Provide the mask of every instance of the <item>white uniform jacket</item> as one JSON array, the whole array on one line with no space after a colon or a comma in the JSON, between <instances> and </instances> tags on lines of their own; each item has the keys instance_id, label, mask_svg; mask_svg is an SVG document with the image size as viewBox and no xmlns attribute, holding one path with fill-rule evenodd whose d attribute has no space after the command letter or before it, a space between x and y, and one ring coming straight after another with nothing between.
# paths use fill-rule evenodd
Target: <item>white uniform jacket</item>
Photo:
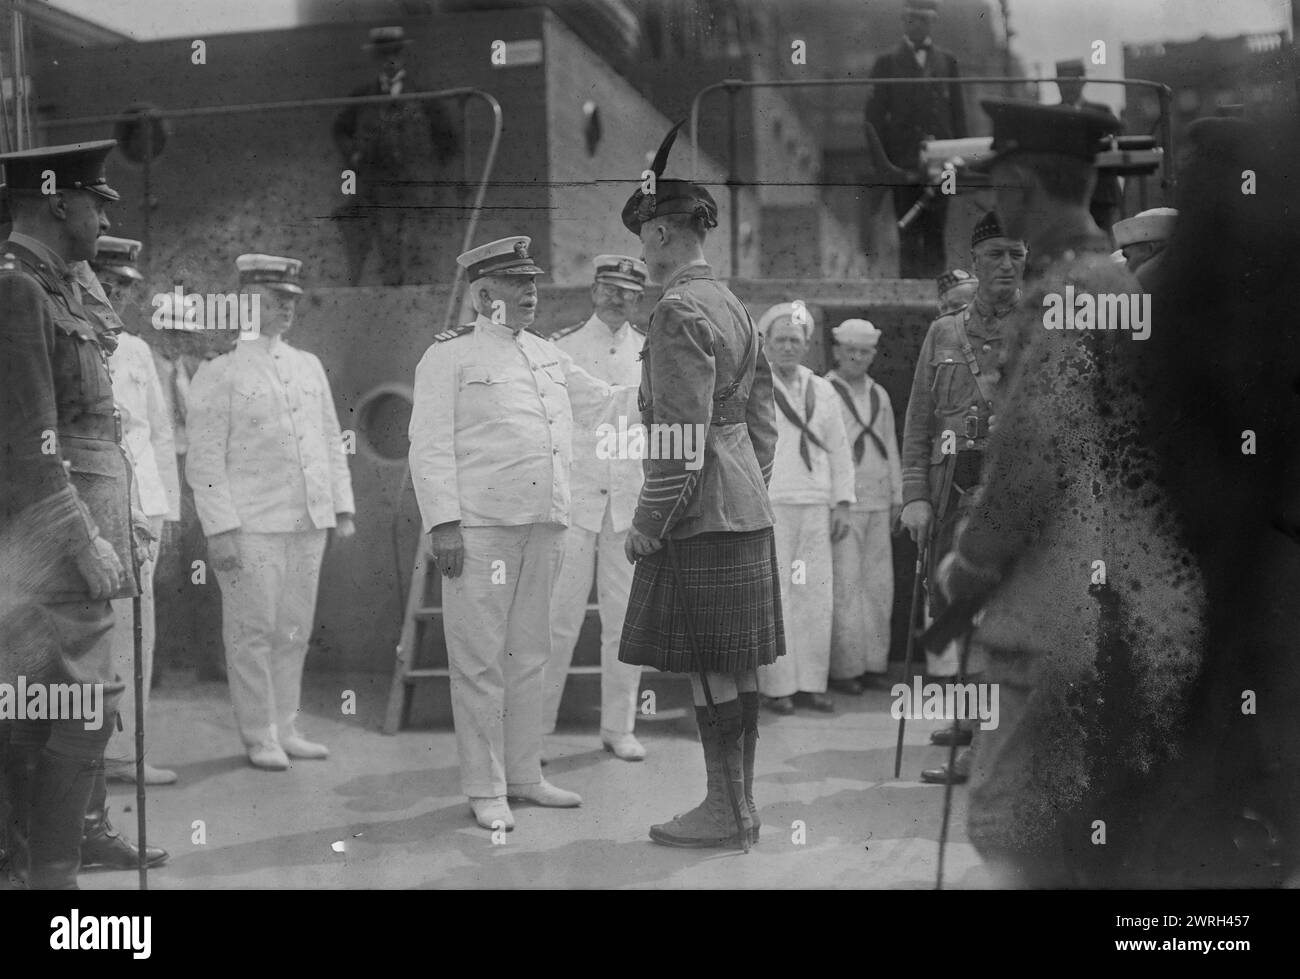
<instances>
[{"instance_id":1,"label":"white uniform jacket","mask_svg":"<svg viewBox=\"0 0 1300 979\"><path fill-rule=\"evenodd\" d=\"M180 519L180 494L171 418L156 369L153 354L145 341L128 333L118 335L118 345L109 361L114 397L122 422L123 444L132 463L141 509L146 516L175 521Z\"/></svg>"},{"instance_id":2,"label":"white uniform jacket","mask_svg":"<svg viewBox=\"0 0 1300 979\"><path fill-rule=\"evenodd\" d=\"M410 469L425 533L445 522L458 521L464 526L517 526L534 523L569 523L573 418L592 428L632 409L635 387L617 389L582 370L558 346L524 329L518 333L481 315L474 322L439 335L423 356L416 371L410 429Z\"/></svg>"},{"instance_id":3,"label":"white uniform jacket","mask_svg":"<svg viewBox=\"0 0 1300 979\"><path fill-rule=\"evenodd\" d=\"M572 442L573 450L570 519L572 525L594 533L602 531L604 514L609 506L613 532L622 533L630 528L644 477L641 460L618 458L614 452L605 460L596 454L600 440L596 428L575 424ZM586 322L551 335L550 340L570 356L575 364L594 376L615 385L639 385L641 374L640 354L645 341L645 333L625 322L614 332L594 314ZM625 421L629 427L641 423L637 413Z\"/></svg>"},{"instance_id":4,"label":"white uniform jacket","mask_svg":"<svg viewBox=\"0 0 1300 979\"><path fill-rule=\"evenodd\" d=\"M349 469L328 378L318 358L274 336L242 337L233 351L201 365L191 381L187 421L189 447L185 472L205 534L211 536L236 528L260 534L334 528L337 514L355 512Z\"/></svg>"}]
</instances>

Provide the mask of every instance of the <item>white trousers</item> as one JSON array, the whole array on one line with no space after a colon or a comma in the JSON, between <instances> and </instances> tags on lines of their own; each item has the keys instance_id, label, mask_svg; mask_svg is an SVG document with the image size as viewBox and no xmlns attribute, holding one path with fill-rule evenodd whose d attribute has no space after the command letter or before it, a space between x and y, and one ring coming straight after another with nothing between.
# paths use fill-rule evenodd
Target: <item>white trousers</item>
<instances>
[{"instance_id":1,"label":"white trousers","mask_svg":"<svg viewBox=\"0 0 1300 979\"><path fill-rule=\"evenodd\" d=\"M833 679L851 679L865 672L880 674L887 671L894 590L890 510L850 512L850 532L841 540L833 543L834 605L831 646L830 675Z\"/></svg>"},{"instance_id":2,"label":"white trousers","mask_svg":"<svg viewBox=\"0 0 1300 979\"><path fill-rule=\"evenodd\" d=\"M222 592L223 634L229 681L237 726L247 747L298 735L296 719L299 712L302 675L313 623L320 570L327 537L325 529L298 532L262 533L238 531L236 537L241 567L233 571L218 572Z\"/></svg>"},{"instance_id":3,"label":"white trousers","mask_svg":"<svg viewBox=\"0 0 1300 979\"><path fill-rule=\"evenodd\" d=\"M470 797L505 796L508 784L538 783L541 779L540 767L544 671L550 655L549 603L562 554L564 528L558 524L537 524L509 527L461 527L465 557L461 576L442 579L442 610L450 673L450 688L463 792Z\"/></svg>"},{"instance_id":4,"label":"white trousers","mask_svg":"<svg viewBox=\"0 0 1300 979\"><path fill-rule=\"evenodd\" d=\"M115 621L111 639L114 671L125 687L117 705L122 726L120 732L115 725L105 750L105 765L110 771L132 767L135 762L135 740L136 724L134 672L134 623L133 598L112 599ZM143 701L147 712L151 685L156 629L153 587L157 553L154 560L146 562L140 567L143 679ZM163 517L150 518L151 526L157 536L162 533Z\"/></svg>"},{"instance_id":5,"label":"white trousers","mask_svg":"<svg viewBox=\"0 0 1300 979\"><path fill-rule=\"evenodd\" d=\"M627 532L614 532L608 508L599 534L572 525L565 533L564 552L551 602L551 656L546 668L543 731L553 733L568 672L587 609L587 601L595 576L601 628L601 728L620 733L633 732L641 667L620 662L617 655L635 568L623 554Z\"/></svg>"},{"instance_id":6,"label":"white trousers","mask_svg":"<svg viewBox=\"0 0 1300 979\"><path fill-rule=\"evenodd\" d=\"M833 595L833 565L829 526L831 508L824 504L773 504L776 554L781 575L781 591L787 655L758 670L760 691L768 697L786 697L798 692L821 693L826 691L830 659Z\"/></svg>"}]
</instances>

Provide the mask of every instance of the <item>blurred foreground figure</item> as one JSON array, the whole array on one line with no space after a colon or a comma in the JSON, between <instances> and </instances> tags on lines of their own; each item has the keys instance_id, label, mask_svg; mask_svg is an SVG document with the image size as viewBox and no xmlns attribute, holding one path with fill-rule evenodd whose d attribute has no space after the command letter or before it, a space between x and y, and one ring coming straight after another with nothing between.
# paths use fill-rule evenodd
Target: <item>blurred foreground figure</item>
<instances>
[{"instance_id":1,"label":"blurred foreground figure","mask_svg":"<svg viewBox=\"0 0 1300 979\"><path fill-rule=\"evenodd\" d=\"M1109 233L1121 211L1123 202L1123 194L1118 176L1111 173L1099 173L1089 205L1090 214L1101 231ZM1055 69L1057 77L1068 80L1057 82L1061 105L1086 110L1109 113L1110 109L1107 105L1083 99L1083 91L1087 81L1084 60L1076 59L1056 62Z\"/></svg>"},{"instance_id":2,"label":"blurred foreground figure","mask_svg":"<svg viewBox=\"0 0 1300 979\"><path fill-rule=\"evenodd\" d=\"M1162 207L1147 210L1115 224L1113 228L1114 243L1124 256L1128 268L1149 292L1154 288L1163 260L1164 250L1176 224L1178 213L1175 209Z\"/></svg>"},{"instance_id":3,"label":"blurred foreground figure","mask_svg":"<svg viewBox=\"0 0 1300 979\"><path fill-rule=\"evenodd\" d=\"M996 726L981 731L969 808L969 836L1002 887L1129 887L1144 884L1149 874L1141 799L1160 772L1176 754L1188 717L1188 697L1204 652L1203 589L1167 495L1153 479L1158 461L1142 440L1147 412L1137 370L1143 342L1137 329L1101 329L1080 312L1051 318L1048 311L1065 298L1115 296L1136 315L1142 290L1134 278L1109 259L1110 243L1089 215L1096 150L1119 123L1105 113L998 100L983 102L994 124L992 175L997 211L1009 236L1029 243L1025 295L1016 316L997 427L990 438L981 490L937 575L954 608L983 608L972 637L989 655L985 680L997 684L1001 712Z\"/></svg>"},{"instance_id":4,"label":"blurred foreground figure","mask_svg":"<svg viewBox=\"0 0 1300 979\"><path fill-rule=\"evenodd\" d=\"M1300 363L1300 322L1294 314L1294 283L1300 257L1299 125L1293 113L1258 120L1200 119L1188 128L1180 174L1178 216L1155 288L1155 325L1142 353L1152 409L1149 430L1175 516L1188 528L1191 553L1204 575L1208 604L1207 664L1193 700L1194 723L1182 759L1168 769L1147 821L1154 872L1150 886L1252 887L1300 884L1300 660L1295 649L1300 632ZM1256 174L1257 193L1242 194L1242 170Z\"/></svg>"}]
</instances>

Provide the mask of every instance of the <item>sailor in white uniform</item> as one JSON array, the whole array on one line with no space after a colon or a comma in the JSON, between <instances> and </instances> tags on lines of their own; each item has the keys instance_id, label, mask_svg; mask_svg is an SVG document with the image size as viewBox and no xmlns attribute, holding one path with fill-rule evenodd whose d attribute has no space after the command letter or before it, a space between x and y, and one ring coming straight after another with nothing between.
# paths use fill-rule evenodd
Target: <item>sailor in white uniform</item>
<instances>
[{"instance_id":1,"label":"sailor in white uniform","mask_svg":"<svg viewBox=\"0 0 1300 979\"><path fill-rule=\"evenodd\" d=\"M570 523L565 535L565 549L551 604L551 657L547 666L543 720L545 733L554 731L563 690L595 577L601 629L601 705L600 738L606 750L627 761L644 760L645 750L633 733L641 667L619 662L618 651L634 570L623 551L643 480L642 461L603 451L599 433L593 428L574 425ZM645 339L644 332L630 322L641 300L648 274L645 263L629 256L601 255L594 260L595 273L591 293L594 311L586 321L551 334L550 339L592 375L615 385L639 385L641 373L640 355ZM629 426L639 422L639 415L626 420Z\"/></svg>"}]
</instances>

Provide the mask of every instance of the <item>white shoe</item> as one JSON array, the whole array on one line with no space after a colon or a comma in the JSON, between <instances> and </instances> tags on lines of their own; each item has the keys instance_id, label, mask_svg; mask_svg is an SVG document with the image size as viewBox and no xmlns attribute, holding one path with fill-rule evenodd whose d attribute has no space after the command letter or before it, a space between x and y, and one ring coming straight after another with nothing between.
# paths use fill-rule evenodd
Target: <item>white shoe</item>
<instances>
[{"instance_id":1,"label":"white shoe","mask_svg":"<svg viewBox=\"0 0 1300 979\"><path fill-rule=\"evenodd\" d=\"M309 741L298 735L282 737L280 741L281 746L288 756L299 759L325 759L329 757L329 750L325 745Z\"/></svg>"},{"instance_id":2,"label":"white shoe","mask_svg":"<svg viewBox=\"0 0 1300 979\"><path fill-rule=\"evenodd\" d=\"M250 762L256 767L268 770L280 771L287 770L289 766L289 759L285 752L277 742L264 742L248 748L247 753Z\"/></svg>"},{"instance_id":3,"label":"white shoe","mask_svg":"<svg viewBox=\"0 0 1300 979\"><path fill-rule=\"evenodd\" d=\"M507 832L513 830L515 826L513 815L504 797L471 797L469 802L477 823L483 828L494 831L503 827Z\"/></svg>"},{"instance_id":4,"label":"white shoe","mask_svg":"<svg viewBox=\"0 0 1300 979\"><path fill-rule=\"evenodd\" d=\"M508 784L507 797L529 801L543 806L565 808L579 807L582 803L581 797L576 793L557 787L543 779L536 783L516 784Z\"/></svg>"},{"instance_id":5,"label":"white shoe","mask_svg":"<svg viewBox=\"0 0 1300 979\"><path fill-rule=\"evenodd\" d=\"M646 750L631 732L621 733L601 728L601 740L605 750L612 752L619 758L628 761L642 761L646 756Z\"/></svg>"}]
</instances>

